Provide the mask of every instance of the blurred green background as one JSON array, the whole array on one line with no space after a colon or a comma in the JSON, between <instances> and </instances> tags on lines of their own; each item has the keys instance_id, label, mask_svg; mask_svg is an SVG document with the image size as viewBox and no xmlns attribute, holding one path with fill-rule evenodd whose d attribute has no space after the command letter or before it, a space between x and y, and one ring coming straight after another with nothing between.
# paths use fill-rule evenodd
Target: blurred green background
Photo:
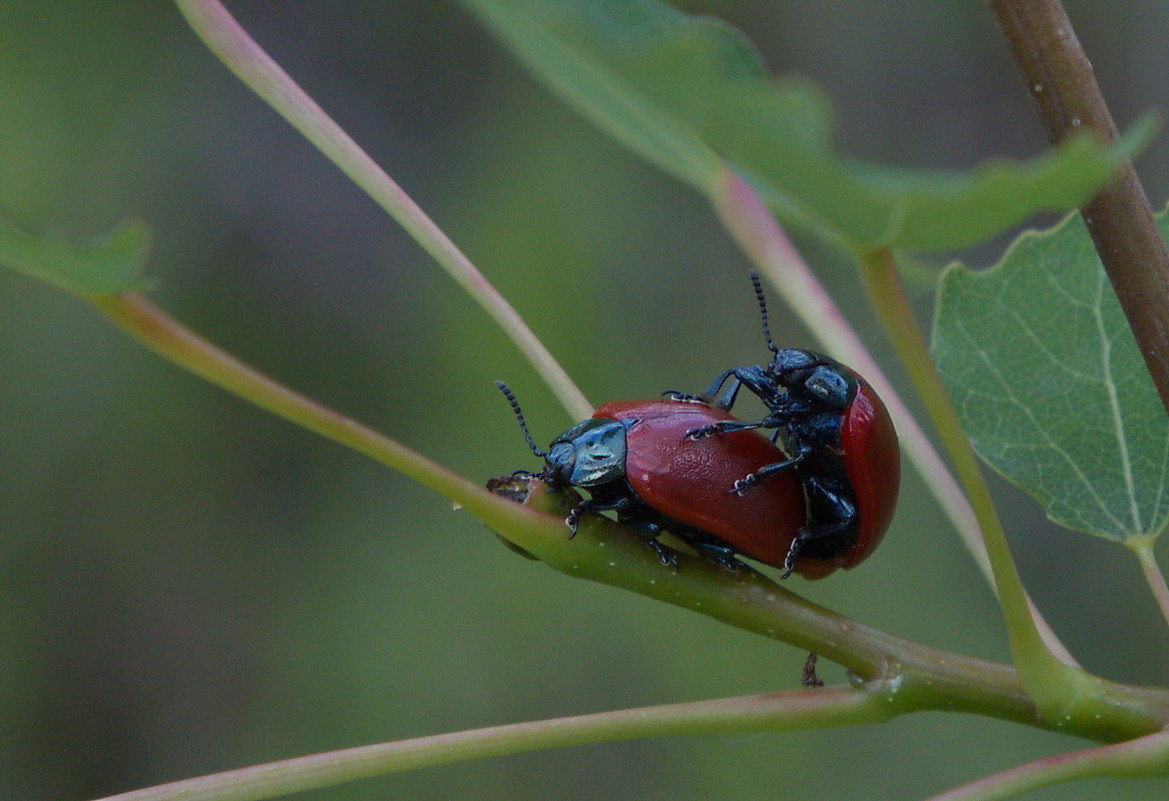
<instances>
[{"instance_id":1,"label":"blurred green background","mask_svg":"<svg viewBox=\"0 0 1169 801\"><path fill-rule=\"evenodd\" d=\"M470 516L381 466L265 414L151 356L72 298L20 276L0 272L0 799L79 799L303 753L537 718L795 687L805 654L682 611L565 577L512 554ZM232 77L198 42L169 2L6 0L0 8L0 209L26 228L86 240L135 215L154 227L153 298L198 331L276 377L477 480L534 464L492 380L506 378L522 400L537 439L545 442L572 422L483 315L376 206ZM744 261L694 193L638 162L535 85L456 2L231 2L244 27L408 190L516 306L593 400L651 396L665 388L697 389L724 367L765 358ZM377 779L308 795L320 799L917 798L1079 743L983 719L929 714L874 728L748 737L689 737L542 753ZM801 72L822 83L840 108L842 149L857 156L904 164L961 168L993 154L1027 157L1045 146L1037 121L984 5L923 0L765 3L689 2L685 6L730 18L756 40L775 72ZM1052 527L1029 499L995 483L1022 574L1057 631L1088 668L1129 683L1169 683L1168 636L1127 551ZM991 659L1008 658L991 593L912 473L886 545L861 569L818 584L792 580L809 598L905 637ZM1169 109L1169 4L1068 2L1067 6L1121 126L1149 108ZM807 242L806 251L886 364L890 350L869 318L848 265ZM1035 799L1165 799L1169 784L1094 782L1032 794ZM1155 206L1169 195L1169 150L1162 135L1138 164ZM779 342L811 342L778 308L771 323ZM1005 240L960 257L990 264ZM930 320L930 286L917 293L922 321ZM843 681L839 667L821 665L823 679Z\"/></svg>"}]
</instances>

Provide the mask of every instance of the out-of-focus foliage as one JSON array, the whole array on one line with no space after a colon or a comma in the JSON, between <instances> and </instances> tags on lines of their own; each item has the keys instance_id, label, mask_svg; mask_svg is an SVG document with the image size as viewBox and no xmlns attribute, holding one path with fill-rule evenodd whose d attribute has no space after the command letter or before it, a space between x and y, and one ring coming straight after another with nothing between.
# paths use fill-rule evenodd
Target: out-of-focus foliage
<instances>
[{"instance_id":1,"label":"out-of-focus foliage","mask_svg":"<svg viewBox=\"0 0 1169 801\"><path fill-rule=\"evenodd\" d=\"M147 253L149 232L141 223L127 223L91 245L80 245L29 234L0 219L0 265L46 281L67 291L78 293L110 293L136 288Z\"/></svg>"},{"instance_id":2,"label":"out-of-focus foliage","mask_svg":"<svg viewBox=\"0 0 1169 801\"><path fill-rule=\"evenodd\" d=\"M895 247L911 250L941 250L972 245L1000 233L1039 210L1072 208L1090 196L1116 170L1119 153L1108 153L1084 136L1068 138L1060 149L1022 165L1000 160L969 171L933 171L881 165L844 157L834 148L834 110L817 85L801 78L778 80L769 74L755 47L736 28L706 14L687 15L660 0L627 0L618 4L584 0L464 0L531 69L587 117L663 169L704 190L724 163L748 176L786 220L802 224L855 249Z\"/></svg>"},{"instance_id":3,"label":"out-of-focus foliage","mask_svg":"<svg viewBox=\"0 0 1169 801\"><path fill-rule=\"evenodd\" d=\"M73 298L22 275L0 274L0 759L5 797L76 800L200 773L337 747L519 720L797 686L804 655L695 616L563 577L511 553L471 518L387 470L255 410L146 353ZM86 242L135 215L151 224L153 299L214 341L278 378L472 476L493 477L534 463L492 381L502 377L521 395L537 440L546 441L570 423L482 315L376 207L210 57L165 2L16 1L0 5L0 206L19 228ZM691 189L645 165L575 116L519 68L457 3L232 0L238 19L441 224L512 301L595 401L701 387L723 368L766 358L741 258ZM931 714L880 728L751 738L694 737L533 755L387 778L312 795L322 798L606 799L919 797L1068 745L1061 737L976 719ZM915 2L766 3L716 1L685 6L725 16L751 36L774 71L804 73L823 85L840 112L839 148L858 159L961 169L996 154L1026 159L1045 143L988 14L981 5ZM879 554L840 580L792 585L821 603L904 636L990 658L1007 658L995 605L940 515L909 475L897 518ZM1169 669L1151 604L1130 588L1134 566L1095 539L1058 537L1029 501L1000 485L1013 544L1030 589L1087 667L1123 681L1165 683ZM1165 107L1168 13L1159 2L1074 3L1068 6L1122 126L1151 105ZM879 354L886 355L847 269L812 246L811 256ZM1165 148L1157 141L1139 165L1154 200L1166 196ZM775 309L776 339L801 345L805 335ZM1099 798L1110 786L1060 787L1058 799ZM1164 798L1164 785L1123 785L1126 798ZM990 249L962 255L972 265L998 259ZM826 681L843 681L841 671L820 663Z\"/></svg>"}]
</instances>

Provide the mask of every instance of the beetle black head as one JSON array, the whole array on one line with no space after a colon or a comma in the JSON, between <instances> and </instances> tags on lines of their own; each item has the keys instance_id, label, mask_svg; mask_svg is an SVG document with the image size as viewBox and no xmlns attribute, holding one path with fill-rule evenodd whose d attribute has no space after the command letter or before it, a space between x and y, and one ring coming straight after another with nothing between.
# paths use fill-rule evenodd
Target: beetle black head
<instances>
[{"instance_id":1,"label":"beetle black head","mask_svg":"<svg viewBox=\"0 0 1169 801\"><path fill-rule=\"evenodd\" d=\"M814 369L827 363L823 357L812 351L795 348L786 348L773 351L775 355L773 360L768 366L767 371L779 384L789 387L795 384L802 384Z\"/></svg>"},{"instance_id":2,"label":"beetle black head","mask_svg":"<svg viewBox=\"0 0 1169 801\"><path fill-rule=\"evenodd\" d=\"M624 423L610 418L589 418L568 429L551 444L545 458L546 467L543 476L549 483L557 486L596 487L624 477L626 454L626 431Z\"/></svg>"},{"instance_id":3,"label":"beetle black head","mask_svg":"<svg viewBox=\"0 0 1169 801\"><path fill-rule=\"evenodd\" d=\"M538 474L541 479L555 487L575 486L589 488L608 483L624 476L626 449L625 427L621 422L607 418L590 418L575 425L556 438L546 450L539 448L531 436L517 399L504 382L496 381L496 385L511 405L526 442L535 455L545 459L545 469Z\"/></svg>"},{"instance_id":4,"label":"beetle black head","mask_svg":"<svg viewBox=\"0 0 1169 801\"><path fill-rule=\"evenodd\" d=\"M795 393L813 397L839 409L844 409L850 404L856 393L858 385L855 373L834 360L816 352L802 349L789 348L777 351L766 372L780 385Z\"/></svg>"}]
</instances>

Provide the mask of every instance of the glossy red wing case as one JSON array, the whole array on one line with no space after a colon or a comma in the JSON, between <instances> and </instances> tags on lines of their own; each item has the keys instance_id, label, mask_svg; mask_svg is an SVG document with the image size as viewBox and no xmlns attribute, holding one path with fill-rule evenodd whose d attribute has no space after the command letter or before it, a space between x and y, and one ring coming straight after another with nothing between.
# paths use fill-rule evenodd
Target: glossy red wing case
<instances>
[{"instance_id":1,"label":"glossy red wing case","mask_svg":"<svg viewBox=\"0 0 1169 801\"><path fill-rule=\"evenodd\" d=\"M900 481L900 454L897 435L886 407L873 389L863 381L842 422L841 443L847 475L855 495L859 519L856 545L845 554L848 558L841 566L849 569L864 559L877 547L889 526L897 503Z\"/></svg>"},{"instance_id":2,"label":"glossy red wing case","mask_svg":"<svg viewBox=\"0 0 1169 801\"><path fill-rule=\"evenodd\" d=\"M806 521L805 500L801 483L794 470L786 471L757 484L742 496L729 492L735 481L767 465L787 460L787 455L757 431L743 431L706 437L696 441L685 436L688 431L735 418L724 411L700 404L663 400L636 400L608 402L597 409L594 416L612 418L627 423L626 478L634 492L652 508L682 523L715 535L746 556L776 567L782 567L793 540ZM796 572L802 572L797 561Z\"/></svg>"}]
</instances>

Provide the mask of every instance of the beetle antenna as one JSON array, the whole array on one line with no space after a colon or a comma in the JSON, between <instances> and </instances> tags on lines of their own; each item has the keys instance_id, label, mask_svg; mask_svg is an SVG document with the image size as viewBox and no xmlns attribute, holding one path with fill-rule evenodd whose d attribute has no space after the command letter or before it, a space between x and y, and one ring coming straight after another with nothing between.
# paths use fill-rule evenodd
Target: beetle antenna
<instances>
[{"instance_id":1,"label":"beetle antenna","mask_svg":"<svg viewBox=\"0 0 1169 801\"><path fill-rule=\"evenodd\" d=\"M528 445L534 454L538 457L543 457L547 454L536 445L531 436L529 431L518 401L508 386L502 381L496 380L495 384L502 393L509 403L518 422L522 433Z\"/></svg>"},{"instance_id":2,"label":"beetle antenna","mask_svg":"<svg viewBox=\"0 0 1169 801\"><path fill-rule=\"evenodd\" d=\"M750 269L750 276L760 310L763 330L765 337L767 346L773 354L777 354L779 350L773 341L769 326L767 307L765 295L758 272L754 269Z\"/></svg>"}]
</instances>

